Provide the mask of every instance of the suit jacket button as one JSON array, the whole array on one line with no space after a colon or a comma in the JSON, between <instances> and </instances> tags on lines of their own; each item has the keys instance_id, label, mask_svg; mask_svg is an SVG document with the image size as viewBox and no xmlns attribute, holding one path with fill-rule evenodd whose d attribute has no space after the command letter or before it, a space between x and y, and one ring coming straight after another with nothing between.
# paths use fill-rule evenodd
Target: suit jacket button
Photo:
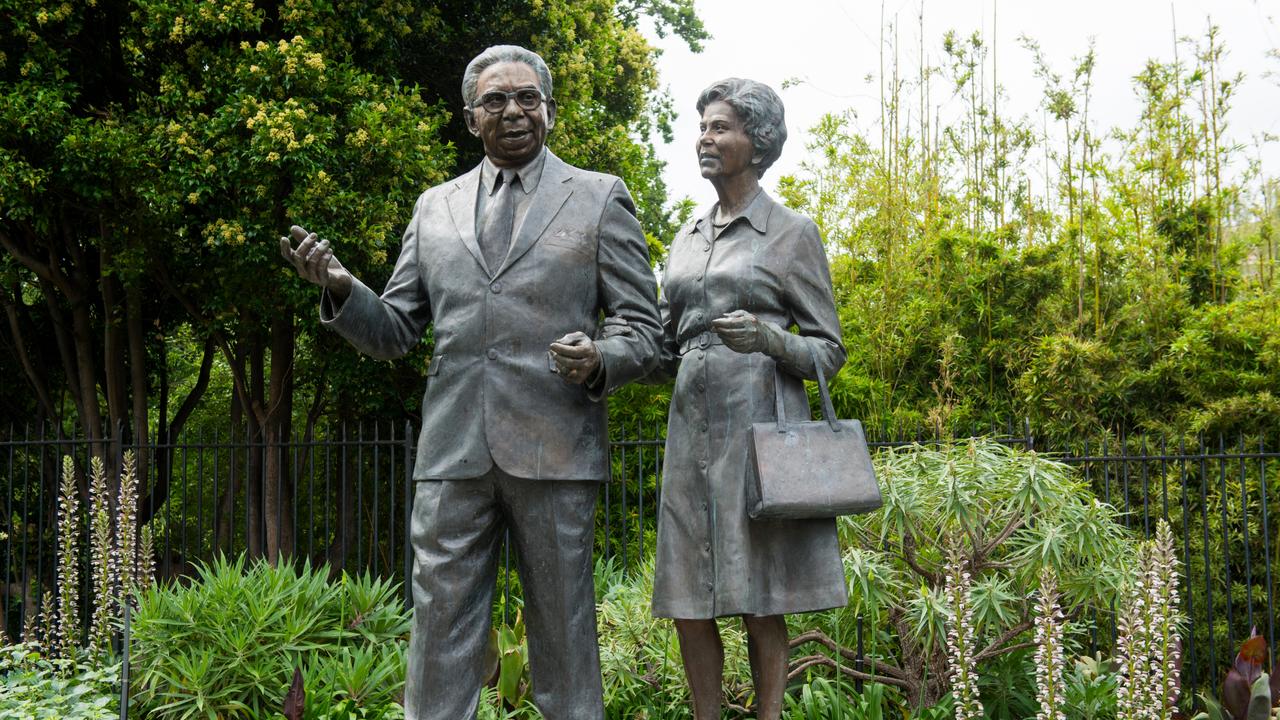
<instances>
[{"instance_id":1,"label":"suit jacket button","mask_svg":"<svg viewBox=\"0 0 1280 720\"><path fill-rule=\"evenodd\" d=\"M487 352L487 357L492 360L498 359L498 350L490 348Z\"/></svg>"},{"instance_id":2,"label":"suit jacket button","mask_svg":"<svg viewBox=\"0 0 1280 720\"><path fill-rule=\"evenodd\" d=\"M496 294L501 293L502 289L502 285L500 281L496 281L491 284L491 291Z\"/></svg>"}]
</instances>

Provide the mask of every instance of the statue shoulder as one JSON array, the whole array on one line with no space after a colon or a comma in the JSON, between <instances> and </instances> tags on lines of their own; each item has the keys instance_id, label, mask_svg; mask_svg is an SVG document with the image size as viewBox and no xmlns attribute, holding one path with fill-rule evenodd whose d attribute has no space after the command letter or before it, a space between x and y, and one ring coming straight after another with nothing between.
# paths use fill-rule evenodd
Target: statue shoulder
<instances>
[{"instance_id":1,"label":"statue shoulder","mask_svg":"<svg viewBox=\"0 0 1280 720\"><path fill-rule=\"evenodd\" d=\"M625 188L625 183L617 176L610 174L586 169L567 163L548 151L544 175L549 171L552 175L561 174L572 178L575 184L606 196L615 186L620 185Z\"/></svg>"}]
</instances>

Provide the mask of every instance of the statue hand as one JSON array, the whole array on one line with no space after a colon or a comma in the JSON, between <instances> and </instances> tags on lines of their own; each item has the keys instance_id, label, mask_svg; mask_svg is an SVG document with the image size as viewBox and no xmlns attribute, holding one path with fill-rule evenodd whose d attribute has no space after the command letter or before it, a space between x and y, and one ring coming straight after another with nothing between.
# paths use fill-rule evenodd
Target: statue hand
<instances>
[{"instance_id":1,"label":"statue hand","mask_svg":"<svg viewBox=\"0 0 1280 720\"><path fill-rule=\"evenodd\" d=\"M549 350L556 367L556 371L564 380L576 384L582 384L591 381L601 366L601 355L594 341L583 332L573 332L562 337L550 345Z\"/></svg>"},{"instance_id":2,"label":"statue hand","mask_svg":"<svg viewBox=\"0 0 1280 720\"><path fill-rule=\"evenodd\" d=\"M282 256L294 266L300 276L313 283L327 289L339 300L345 300L350 293L352 285L352 276L334 256L328 240L319 240L316 234L308 232L300 226L294 225L289 229L293 239L299 241L298 248L293 248L289 237L281 237L279 242Z\"/></svg>"},{"instance_id":3,"label":"statue hand","mask_svg":"<svg viewBox=\"0 0 1280 720\"><path fill-rule=\"evenodd\" d=\"M774 336L780 331L773 325L762 321L749 312L739 309L711 321L711 329L719 336L726 347L738 353L761 352L776 357L781 351L782 339Z\"/></svg>"},{"instance_id":4,"label":"statue hand","mask_svg":"<svg viewBox=\"0 0 1280 720\"><path fill-rule=\"evenodd\" d=\"M604 320L599 328L595 339L599 340L622 336L629 337L634 334L626 318L621 316L607 316Z\"/></svg>"}]
</instances>

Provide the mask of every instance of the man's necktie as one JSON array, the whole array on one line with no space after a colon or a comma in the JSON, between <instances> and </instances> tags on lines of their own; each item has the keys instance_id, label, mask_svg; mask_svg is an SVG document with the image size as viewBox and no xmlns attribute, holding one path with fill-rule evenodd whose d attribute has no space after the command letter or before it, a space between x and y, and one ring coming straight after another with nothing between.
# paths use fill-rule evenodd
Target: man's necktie
<instances>
[{"instance_id":1,"label":"man's necktie","mask_svg":"<svg viewBox=\"0 0 1280 720\"><path fill-rule=\"evenodd\" d=\"M513 170L504 169L499 174L496 180L498 187L487 205L479 239L479 243L487 265L491 274L496 274L506 257L512 238L514 222L514 186L518 186L520 180Z\"/></svg>"}]
</instances>

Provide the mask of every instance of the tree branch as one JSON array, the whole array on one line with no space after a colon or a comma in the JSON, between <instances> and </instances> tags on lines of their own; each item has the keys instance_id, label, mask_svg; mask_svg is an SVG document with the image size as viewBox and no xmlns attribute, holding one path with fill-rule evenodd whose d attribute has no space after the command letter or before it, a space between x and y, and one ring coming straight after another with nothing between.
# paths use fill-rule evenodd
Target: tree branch
<instances>
[{"instance_id":1,"label":"tree branch","mask_svg":"<svg viewBox=\"0 0 1280 720\"><path fill-rule=\"evenodd\" d=\"M981 552L981 556L985 557L996 547L1004 542L1018 529L1022 527L1024 522L1022 517L1015 515L997 535L991 542L982 547Z\"/></svg>"},{"instance_id":2,"label":"tree branch","mask_svg":"<svg viewBox=\"0 0 1280 720\"><path fill-rule=\"evenodd\" d=\"M207 337L204 344L201 364L199 374L195 384L187 394L172 420L167 429L168 437L171 438L179 434L201 399L207 389L210 377L213 357L216 346L212 337Z\"/></svg>"},{"instance_id":3,"label":"tree branch","mask_svg":"<svg viewBox=\"0 0 1280 720\"><path fill-rule=\"evenodd\" d=\"M909 692L916 690L915 684L908 680L863 672L844 665L839 665L829 657L824 655L812 655L797 659L789 670L788 675L788 680L793 680L806 670L816 666L825 666L836 670L840 673L854 679L894 686Z\"/></svg>"},{"instance_id":4,"label":"tree branch","mask_svg":"<svg viewBox=\"0 0 1280 720\"><path fill-rule=\"evenodd\" d=\"M928 581L930 585L937 586L942 585L942 579L938 573L932 572L922 567L919 563L915 553L915 540L913 534L909 531L904 534L901 546L902 550L901 557L913 571Z\"/></svg>"},{"instance_id":5,"label":"tree branch","mask_svg":"<svg viewBox=\"0 0 1280 720\"><path fill-rule=\"evenodd\" d=\"M168 427L159 427L155 447L155 480L150 491L140 504L138 516L139 527L149 521L168 498L171 478L170 457L173 452L173 439L178 436L207 389L215 347L213 339L206 337L199 375L194 386L187 394Z\"/></svg>"},{"instance_id":6,"label":"tree branch","mask_svg":"<svg viewBox=\"0 0 1280 720\"><path fill-rule=\"evenodd\" d=\"M45 380L36 371L35 366L30 360L17 312L17 306L21 304L21 292L19 287L15 284L12 289L12 302L8 293L0 294L0 303L3 303L10 330L14 340L14 351L36 393L38 401L47 418L52 422L56 422L57 418Z\"/></svg>"},{"instance_id":7,"label":"tree branch","mask_svg":"<svg viewBox=\"0 0 1280 720\"><path fill-rule=\"evenodd\" d=\"M810 630L791 639L788 646L793 649L810 642L817 643L824 646L829 650L838 654L854 663L858 663L858 657L855 652L837 643L831 638L820 630ZM896 678L905 680L907 676L906 672L897 666L879 659L868 661L863 657L862 663L874 665L876 669Z\"/></svg>"},{"instance_id":8,"label":"tree branch","mask_svg":"<svg viewBox=\"0 0 1280 720\"><path fill-rule=\"evenodd\" d=\"M66 381L64 386L69 391L73 403L78 409L82 409L82 399L79 384L75 381L79 374L78 362L74 353L71 340L68 336L67 324L52 291L52 282L41 280L41 289L50 315L51 325L61 360Z\"/></svg>"},{"instance_id":9,"label":"tree branch","mask_svg":"<svg viewBox=\"0 0 1280 720\"><path fill-rule=\"evenodd\" d=\"M1024 619L1004 633L975 656L975 663L994 657L1008 653L1021 648L1035 645L1035 643L1021 643L1004 647L1000 647L1034 626L1031 620L1024 618Z\"/></svg>"},{"instance_id":10,"label":"tree branch","mask_svg":"<svg viewBox=\"0 0 1280 720\"><path fill-rule=\"evenodd\" d=\"M224 333L210 322L174 284L168 274L167 269L163 263L157 263L157 278L165 289L184 309L192 320L201 326L208 333L207 337L215 342L231 370L234 391L245 409L258 416L253 409L254 404L245 384L243 363L236 357Z\"/></svg>"},{"instance_id":11,"label":"tree branch","mask_svg":"<svg viewBox=\"0 0 1280 720\"><path fill-rule=\"evenodd\" d=\"M39 260L24 248L19 246L9 234L0 228L0 245L18 260L21 264L29 269L42 279L51 282L55 281L49 265Z\"/></svg>"}]
</instances>

